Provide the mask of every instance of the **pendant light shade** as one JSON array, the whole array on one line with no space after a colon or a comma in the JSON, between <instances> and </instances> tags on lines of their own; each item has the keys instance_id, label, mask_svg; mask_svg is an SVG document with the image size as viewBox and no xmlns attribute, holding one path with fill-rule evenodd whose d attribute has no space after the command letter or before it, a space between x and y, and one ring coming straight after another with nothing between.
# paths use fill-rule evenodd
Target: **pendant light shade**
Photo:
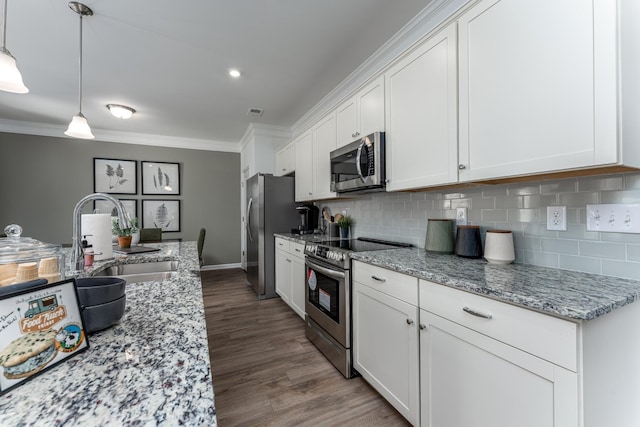
<instances>
[{"instance_id":1,"label":"pendant light shade","mask_svg":"<svg viewBox=\"0 0 640 427\"><path fill-rule=\"evenodd\" d=\"M21 94L29 92L28 88L24 85L20 71L18 70L16 60L6 48L6 37L7 15L7 0L3 0L3 20L2 41L2 45L0 49L0 90Z\"/></svg>"},{"instance_id":2,"label":"pendant light shade","mask_svg":"<svg viewBox=\"0 0 640 427\"><path fill-rule=\"evenodd\" d=\"M78 113L77 115L73 116L72 120L69 125L66 131L65 130L65 135L72 137L84 139L94 139L95 137L92 132L86 119L82 113Z\"/></svg>"},{"instance_id":3,"label":"pendant light shade","mask_svg":"<svg viewBox=\"0 0 640 427\"><path fill-rule=\"evenodd\" d=\"M74 2L69 2L69 7L80 16L80 32L79 77L79 113L73 117L64 135L84 139L92 139L96 137L92 133L87 120L82 113L82 68L83 38L82 25L84 16L91 16L93 13L91 9L82 3Z\"/></svg>"}]
</instances>

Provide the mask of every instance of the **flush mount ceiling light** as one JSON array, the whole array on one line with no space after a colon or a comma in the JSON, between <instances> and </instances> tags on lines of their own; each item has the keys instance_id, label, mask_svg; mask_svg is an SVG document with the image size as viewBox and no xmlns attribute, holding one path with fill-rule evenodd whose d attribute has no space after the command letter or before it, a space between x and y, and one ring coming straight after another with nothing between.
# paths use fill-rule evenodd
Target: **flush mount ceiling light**
<instances>
[{"instance_id":1,"label":"flush mount ceiling light","mask_svg":"<svg viewBox=\"0 0 640 427\"><path fill-rule=\"evenodd\" d=\"M233 78L238 78L241 76L241 72L238 69L232 68L228 70L229 75Z\"/></svg>"},{"instance_id":2,"label":"flush mount ceiling light","mask_svg":"<svg viewBox=\"0 0 640 427\"><path fill-rule=\"evenodd\" d=\"M83 17L93 15L92 10L84 4L76 2L69 2L69 7L80 16L80 30L79 79L79 113L73 117L64 135L84 139L91 139L95 138L84 115L82 113L82 51L83 53L82 44L82 29Z\"/></svg>"},{"instance_id":3,"label":"flush mount ceiling light","mask_svg":"<svg viewBox=\"0 0 640 427\"><path fill-rule=\"evenodd\" d=\"M18 70L16 60L6 48L7 7L7 0L3 0L3 19L2 42L0 50L0 89L8 92L24 94L29 92L28 88L24 85L20 71Z\"/></svg>"},{"instance_id":4,"label":"flush mount ceiling light","mask_svg":"<svg viewBox=\"0 0 640 427\"><path fill-rule=\"evenodd\" d=\"M121 119L128 119L132 117L136 110L130 107L122 105L116 104L108 104L106 106L114 117Z\"/></svg>"}]
</instances>

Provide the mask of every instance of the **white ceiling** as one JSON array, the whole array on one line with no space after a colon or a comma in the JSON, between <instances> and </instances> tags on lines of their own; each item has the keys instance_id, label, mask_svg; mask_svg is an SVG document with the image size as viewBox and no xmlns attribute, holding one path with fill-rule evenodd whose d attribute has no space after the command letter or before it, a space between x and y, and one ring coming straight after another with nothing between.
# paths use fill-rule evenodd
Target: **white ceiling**
<instances>
[{"instance_id":1,"label":"white ceiling","mask_svg":"<svg viewBox=\"0 0 640 427\"><path fill-rule=\"evenodd\" d=\"M331 91L427 5L430 0L144 0L85 0L85 4L93 9L94 15L84 19L84 85L82 110L97 137L103 131L164 136L200 140L209 143L240 141L250 122L289 127ZM78 110L79 17L69 8L67 0L8 0L7 47L16 58L25 83L31 91L25 95L0 92L0 118L6 123L16 121L60 126L60 135ZM112 117L104 105L109 103L121 103L135 108L138 112L132 119L124 121ZM241 79L233 80L226 74L230 67L238 67L244 73ZM253 107L264 108L264 115L259 119L248 117L247 110Z\"/></svg>"}]
</instances>

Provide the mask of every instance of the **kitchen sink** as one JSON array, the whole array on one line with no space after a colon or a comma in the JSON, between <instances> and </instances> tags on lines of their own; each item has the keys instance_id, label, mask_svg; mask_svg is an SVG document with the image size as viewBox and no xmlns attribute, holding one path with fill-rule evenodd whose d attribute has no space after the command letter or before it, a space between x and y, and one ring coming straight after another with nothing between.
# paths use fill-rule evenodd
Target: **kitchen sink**
<instances>
[{"instance_id":1,"label":"kitchen sink","mask_svg":"<svg viewBox=\"0 0 640 427\"><path fill-rule=\"evenodd\" d=\"M152 262L128 264L117 265L109 267L95 274L95 276L110 276L123 278L129 283L145 282L152 281L161 281L177 277L178 261L159 261L157 262Z\"/></svg>"}]
</instances>

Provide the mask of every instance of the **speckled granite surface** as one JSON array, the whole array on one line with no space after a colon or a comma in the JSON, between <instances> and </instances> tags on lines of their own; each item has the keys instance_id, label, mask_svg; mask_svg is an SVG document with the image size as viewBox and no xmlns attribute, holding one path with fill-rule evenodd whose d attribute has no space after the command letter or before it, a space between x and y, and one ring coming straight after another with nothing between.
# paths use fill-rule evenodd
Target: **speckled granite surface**
<instances>
[{"instance_id":1,"label":"speckled granite surface","mask_svg":"<svg viewBox=\"0 0 640 427\"><path fill-rule=\"evenodd\" d=\"M101 261L82 275L90 275L114 264L164 260L180 260L178 277L160 282L128 283L126 293L127 300L125 314L119 324L89 336L90 349L57 365L52 369L0 397L0 426L48 425L53 426L152 426L161 425L216 426L216 418L196 242L146 244L162 248L160 252L139 255L119 256L113 260Z\"/></svg>"},{"instance_id":2,"label":"speckled granite surface","mask_svg":"<svg viewBox=\"0 0 640 427\"><path fill-rule=\"evenodd\" d=\"M450 255L431 254L423 249L408 248L381 251L354 253L351 258L423 279L490 297L525 307L575 320L591 320L640 299L640 281L519 264L512 264L504 266L489 264L484 259L468 259Z\"/></svg>"},{"instance_id":3,"label":"speckled granite surface","mask_svg":"<svg viewBox=\"0 0 640 427\"><path fill-rule=\"evenodd\" d=\"M329 236L322 234L313 234L301 235L290 233L274 233L274 236L284 238L284 239L300 243L311 242L317 242L330 240ZM335 239L340 239L338 238L332 238Z\"/></svg>"}]
</instances>

